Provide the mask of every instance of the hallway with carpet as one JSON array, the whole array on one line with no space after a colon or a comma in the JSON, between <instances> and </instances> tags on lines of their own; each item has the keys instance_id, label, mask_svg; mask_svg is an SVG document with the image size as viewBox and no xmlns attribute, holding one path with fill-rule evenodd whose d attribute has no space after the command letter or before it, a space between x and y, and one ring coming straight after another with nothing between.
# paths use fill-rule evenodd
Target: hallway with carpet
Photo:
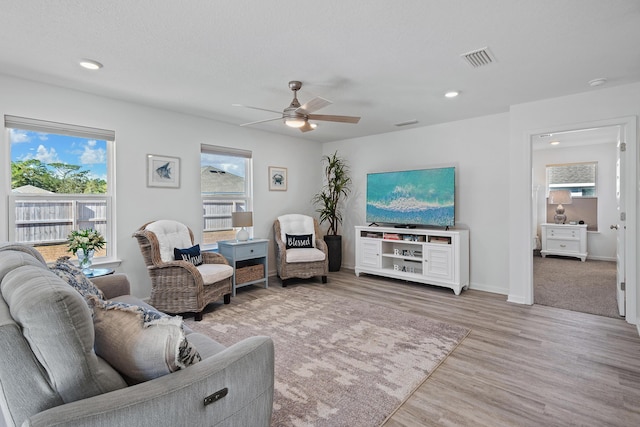
<instances>
[{"instance_id":1,"label":"hallway with carpet","mask_svg":"<svg viewBox=\"0 0 640 427\"><path fill-rule=\"evenodd\" d=\"M534 304L538 304L580 312L615 318L621 318L618 313L616 297L616 263L612 261L587 260L583 262L576 258L553 256L541 257L538 252L534 257L533 267L534 289Z\"/></svg>"}]
</instances>

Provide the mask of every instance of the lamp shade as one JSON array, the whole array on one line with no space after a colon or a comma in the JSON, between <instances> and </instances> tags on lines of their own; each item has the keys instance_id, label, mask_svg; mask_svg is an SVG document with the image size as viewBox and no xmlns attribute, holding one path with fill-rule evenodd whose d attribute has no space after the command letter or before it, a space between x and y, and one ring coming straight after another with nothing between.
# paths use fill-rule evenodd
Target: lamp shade
<instances>
[{"instance_id":1,"label":"lamp shade","mask_svg":"<svg viewBox=\"0 0 640 427\"><path fill-rule=\"evenodd\" d=\"M572 199L571 192L568 190L550 190L549 193L549 204L572 204Z\"/></svg>"},{"instance_id":2,"label":"lamp shade","mask_svg":"<svg viewBox=\"0 0 640 427\"><path fill-rule=\"evenodd\" d=\"M252 212L232 212L232 227L252 227Z\"/></svg>"}]
</instances>

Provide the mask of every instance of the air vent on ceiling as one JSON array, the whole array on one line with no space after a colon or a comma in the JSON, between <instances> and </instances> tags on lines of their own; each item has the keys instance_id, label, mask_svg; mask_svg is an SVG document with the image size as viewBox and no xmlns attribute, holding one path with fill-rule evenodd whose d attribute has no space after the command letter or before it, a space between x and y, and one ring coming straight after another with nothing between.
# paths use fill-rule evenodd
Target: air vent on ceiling
<instances>
[{"instance_id":1,"label":"air vent on ceiling","mask_svg":"<svg viewBox=\"0 0 640 427\"><path fill-rule=\"evenodd\" d=\"M468 64L475 68L493 63L495 59L487 47L486 47L466 53L462 54L461 57L466 60Z\"/></svg>"}]
</instances>

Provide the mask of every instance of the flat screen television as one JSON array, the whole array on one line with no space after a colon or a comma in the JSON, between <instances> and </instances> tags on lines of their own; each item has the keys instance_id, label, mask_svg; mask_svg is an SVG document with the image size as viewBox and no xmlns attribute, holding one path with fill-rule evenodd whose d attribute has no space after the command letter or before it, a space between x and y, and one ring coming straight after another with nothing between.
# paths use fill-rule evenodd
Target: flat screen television
<instances>
[{"instance_id":1,"label":"flat screen television","mask_svg":"<svg viewBox=\"0 0 640 427\"><path fill-rule=\"evenodd\" d=\"M455 226L455 167L443 167L426 169L372 173L367 174L366 219L367 223L386 224L405 227L414 226L427 226L450 227Z\"/></svg>"}]
</instances>

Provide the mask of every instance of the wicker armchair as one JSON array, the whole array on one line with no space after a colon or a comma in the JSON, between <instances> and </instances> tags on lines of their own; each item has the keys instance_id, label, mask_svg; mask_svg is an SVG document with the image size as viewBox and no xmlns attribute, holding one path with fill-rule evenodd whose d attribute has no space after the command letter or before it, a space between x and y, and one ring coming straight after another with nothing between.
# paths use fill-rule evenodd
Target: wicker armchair
<instances>
[{"instance_id":1,"label":"wicker armchair","mask_svg":"<svg viewBox=\"0 0 640 427\"><path fill-rule=\"evenodd\" d=\"M149 303L159 310L173 314L194 312L196 321L201 320L204 308L209 304L223 298L225 304L229 304L232 291L232 281L233 269L221 254L209 252L201 252L203 264L198 266L183 260L174 260L173 248L185 249L194 245L194 234L186 225L170 220L159 220L142 225L133 235L137 240L152 282L152 289Z\"/></svg>"},{"instance_id":2,"label":"wicker armchair","mask_svg":"<svg viewBox=\"0 0 640 427\"><path fill-rule=\"evenodd\" d=\"M328 255L327 246L323 239L316 219L305 215L295 214L290 214L278 217L274 222L274 232L277 273L282 282L282 286L286 288L286 280L292 278L309 278L321 275L322 283L327 283L328 265ZM313 248L287 248L287 235L311 235Z\"/></svg>"}]
</instances>

